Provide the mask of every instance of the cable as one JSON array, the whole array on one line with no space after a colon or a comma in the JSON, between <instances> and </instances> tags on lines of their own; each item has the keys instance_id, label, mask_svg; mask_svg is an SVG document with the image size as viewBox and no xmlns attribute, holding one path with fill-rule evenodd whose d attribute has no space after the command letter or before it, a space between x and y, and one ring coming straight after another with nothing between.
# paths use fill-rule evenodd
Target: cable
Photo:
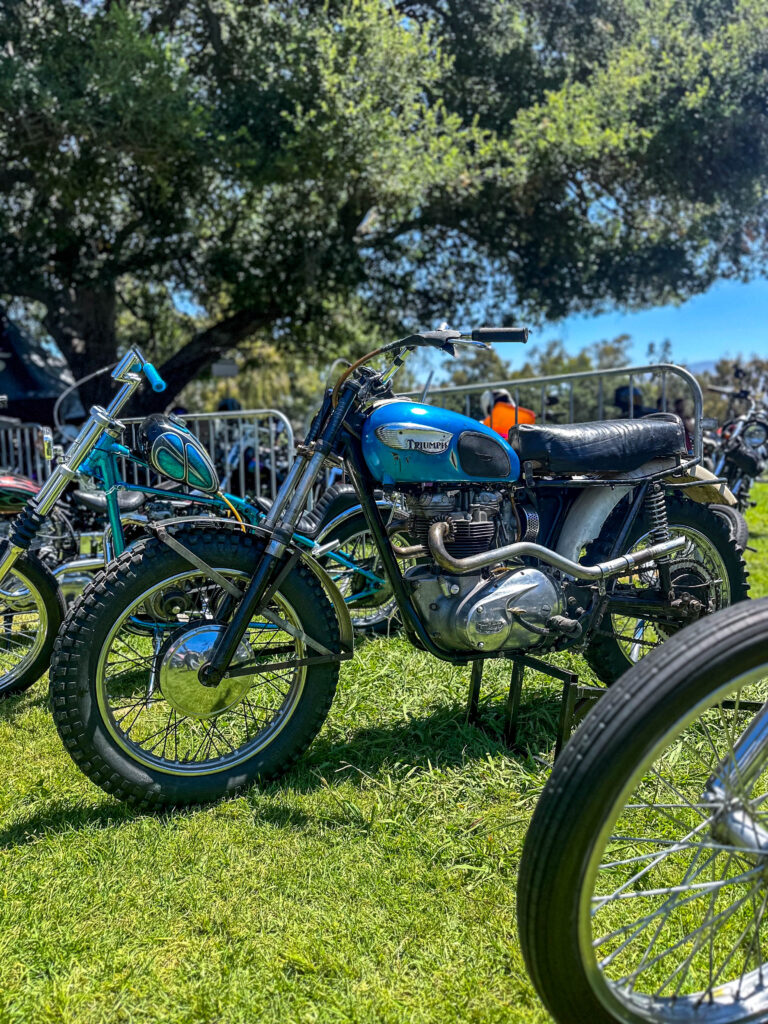
<instances>
[{"instance_id":1,"label":"cable","mask_svg":"<svg viewBox=\"0 0 768 1024\"><path fill-rule=\"evenodd\" d=\"M58 419L58 412L62 402L65 397L84 383L102 374L110 371L117 366L119 361L116 361L76 381L61 393L54 405L52 416L55 428L60 430L61 424Z\"/></svg>"},{"instance_id":2,"label":"cable","mask_svg":"<svg viewBox=\"0 0 768 1024\"><path fill-rule=\"evenodd\" d=\"M222 491L218 492L219 497L223 500L226 505L231 511L241 527L242 532L247 532L243 518L241 517L236 508Z\"/></svg>"}]
</instances>

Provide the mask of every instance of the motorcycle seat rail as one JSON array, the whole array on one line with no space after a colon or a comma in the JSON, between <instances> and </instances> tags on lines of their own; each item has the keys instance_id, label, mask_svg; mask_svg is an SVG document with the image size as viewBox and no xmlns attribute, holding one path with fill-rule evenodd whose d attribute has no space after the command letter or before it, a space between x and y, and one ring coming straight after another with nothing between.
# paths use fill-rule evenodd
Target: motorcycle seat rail
<instances>
[{"instance_id":1,"label":"motorcycle seat rail","mask_svg":"<svg viewBox=\"0 0 768 1024\"><path fill-rule=\"evenodd\" d=\"M671 413L661 413L638 420L599 421L561 425L539 424L534 425L520 424L509 432L509 441L522 462L530 462L535 471L559 474L588 473L619 473L633 471L654 458L674 456L686 457L687 451L685 429L681 418Z\"/></svg>"}]
</instances>

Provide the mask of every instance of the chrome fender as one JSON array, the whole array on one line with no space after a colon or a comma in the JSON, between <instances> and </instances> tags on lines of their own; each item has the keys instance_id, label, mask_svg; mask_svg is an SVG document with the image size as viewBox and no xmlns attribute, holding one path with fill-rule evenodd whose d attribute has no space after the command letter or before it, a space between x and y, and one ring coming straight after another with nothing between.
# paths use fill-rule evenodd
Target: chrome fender
<instances>
[{"instance_id":1,"label":"chrome fender","mask_svg":"<svg viewBox=\"0 0 768 1024\"><path fill-rule=\"evenodd\" d=\"M339 626L341 652L348 657L354 649L354 632L349 611L343 597L327 572L307 550L290 543L286 549L292 554L296 553L306 566L315 576L332 601ZM177 519L162 520L163 527L170 525L195 525L223 527L233 532L241 532L241 525L230 519L207 516L205 517L181 517ZM257 534L268 540L271 536L271 532L258 525L243 523L242 527L248 532Z\"/></svg>"}]
</instances>

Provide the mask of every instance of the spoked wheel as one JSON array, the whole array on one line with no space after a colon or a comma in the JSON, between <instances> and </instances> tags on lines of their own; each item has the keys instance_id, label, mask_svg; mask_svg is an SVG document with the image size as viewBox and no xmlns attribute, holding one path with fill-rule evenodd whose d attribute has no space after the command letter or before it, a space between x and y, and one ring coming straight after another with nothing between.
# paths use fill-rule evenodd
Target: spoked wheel
<instances>
[{"instance_id":1,"label":"spoked wheel","mask_svg":"<svg viewBox=\"0 0 768 1024\"><path fill-rule=\"evenodd\" d=\"M36 682L48 668L55 639L65 613L65 603L54 577L35 556L27 554L17 561L12 571L0 584L0 697L22 692Z\"/></svg>"},{"instance_id":2,"label":"spoked wheel","mask_svg":"<svg viewBox=\"0 0 768 1024\"><path fill-rule=\"evenodd\" d=\"M57 644L51 675L54 717L65 744L78 765L103 789L135 804L159 807L212 800L255 779L267 780L287 770L314 738L330 708L338 675L338 662L326 656L338 648L338 629L332 605L314 576L300 564L287 575L265 608L251 623L221 684L207 687L200 681L198 671L209 659L236 602L226 588L154 538L140 543L96 578L70 616ZM258 564L263 543L252 535L200 528L179 533L179 539L230 583L243 591Z\"/></svg>"},{"instance_id":3,"label":"spoked wheel","mask_svg":"<svg viewBox=\"0 0 768 1024\"><path fill-rule=\"evenodd\" d=\"M572 1024L683 1022L728 1024L768 1020L768 704L768 600L733 607L682 632L627 673L587 717L557 763L534 814L521 861L518 912L522 947L533 981L555 1020Z\"/></svg>"},{"instance_id":4,"label":"spoked wheel","mask_svg":"<svg viewBox=\"0 0 768 1024\"><path fill-rule=\"evenodd\" d=\"M347 604L355 631L362 634L389 634L400 626L397 607L392 588L381 561L379 553L364 516L358 515L324 538L323 544L338 539L341 545L334 553L326 558L323 563ZM396 534L391 537L393 543L406 547L412 542L404 535ZM413 562L403 562L402 569Z\"/></svg>"},{"instance_id":5,"label":"spoked wheel","mask_svg":"<svg viewBox=\"0 0 768 1024\"><path fill-rule=\"evenodd\" d=\"M673 554L667 563L676 600L691 611L688 619L676 617L661 605L658 611L637 616L615 612L606 614L589 641L585 656L596 675L610 685L641 658L696 618L744 600L748 595L747 571L740 552L733 542L728 525L707 507L684 498L672 497L667 499L670 535L685 538L685 546ZM612 594L616 597L642 597L645 591L651 597L660 592L660 575L655 566L618 580L613 586ZM612 543L621 524L615 513L606 523L600 536L589 549L586 561L591 564L609 557ZM652 544L650 528L644 517L639 517L630 533L626 547L628 551L639 550ZM617 514L622 520L625 512L622 508Z\"/></svg>"}]
</instances>

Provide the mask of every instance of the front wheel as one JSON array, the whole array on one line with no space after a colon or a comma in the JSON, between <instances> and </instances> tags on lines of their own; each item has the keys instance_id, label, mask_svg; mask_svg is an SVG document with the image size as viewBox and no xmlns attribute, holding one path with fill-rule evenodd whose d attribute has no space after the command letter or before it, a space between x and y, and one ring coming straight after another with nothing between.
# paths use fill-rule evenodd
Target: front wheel
<instances>
[{"instance_id":1,"label":"front wheel","mask_svg":"<svg viewBox=\"0 0 768 1024\"><path fill-rule=\"evenodd\" d=\"M19 693L33 685L48 669L55 640L66 610L65 601L53 575L35 555L28 553L19 558L0 586L0 698Z\"/></svg>"},{"instance_id":2,"label":"front wheel","mask_svg":"<svg viewBox=\"0 0 768 1024\"><path fill-rule=\"evenodd\" d=\"M676 598L702 616L747 599L749 589L745 563L731 536L729 526L708 507L676 494L666 498L670 536L685 538L685 546L673 554L668 562L670 579ZM597 677L610 685L641 658L683 627L685 620L674 617L663 604L638 616L611 610L610 598L624 599L624 607L630 607L628 601L659 597L660 591L659 571L656 567L642 569L634 576L614 581L609 588L609 609L590 638L584 655ZM609 558L614 539L624 520L626 508L623 502L607 520L597 540L588 548L586 561L589 565ZM625 546L625 551L634 551L652 544L651 526L644 511L633 524Z\"/></svg>"},{"instance_id":3,"label":"front wheel","mask_svg":"<svg viewBox=\"0 0 768 1024\"><path fill-rule=\"evenodd\" d=\"M683 631L628 672L593 708L558 760L536 808L524 846L518 885L518 921L522 948L532 980L554 1019L562 1024L662 1024L688 1021L700 1024L736 1024L768 1020L768 817L768 746L765 724L768 689L768 599L732 607ZM749 757L741 738L751 724Z\"/></svg>"},{"instance_id":4,"label":"front wheel","mask_svg":"<svg viewBox=\"0 0 768 1024\"><path fill-rule=\"evenodd\" d=\"M56 644L51 671L51 694L54 719L64 744L77 765L102 789L138 807L159 808L212 801L256 780L264 781L283 774L310 745L329 711L338 679L339 630L332 604L314 575L300 562L282 580L265 609L255 615L231 663L231 671L217 687L200 683L197 670L208 660L236 603L224 586L155 538L139 542L95 578L68 616ZM258 566L265 542L257 536L228 530L185 527L174 534L181 543L228 581L243 591Z\"/></svg>"}]
</instances>

